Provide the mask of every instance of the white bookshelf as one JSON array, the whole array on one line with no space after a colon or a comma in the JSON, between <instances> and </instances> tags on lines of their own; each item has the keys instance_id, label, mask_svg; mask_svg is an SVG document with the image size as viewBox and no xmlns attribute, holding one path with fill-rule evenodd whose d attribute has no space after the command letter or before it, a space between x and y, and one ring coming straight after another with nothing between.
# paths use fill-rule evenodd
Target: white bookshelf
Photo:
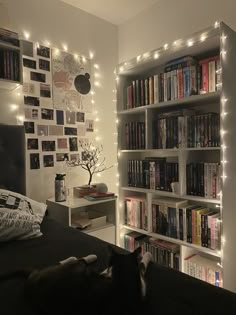
<instances>
[{"instance_id":1,"label":"white bookshelf","mask_svg":"<svg viewBox=\"0 0 236 315\"><path fill-rule=\"evenodd\" d=\"M235 186L236 180L236 165L235 161L236 151L235 141L236 133L236 92L235 83L236 61L235 57L236 49L236 33L223 23L220 23L218 27L213 26L180 40L178 45L169 44L168 49L160 48L136 57L117 66L116 70L117 78L117 114L119 122L118 129L118 168L120 176L119 199L118 206L120 245L124 246L123 239L125 234L131 231L135 231L175 243L179 245L181 258L180 268L183 272L183 259L194 252L217 262L222 266L223 279L223 287L236 293L236 274L235 270L236 258L236 247L234 243L236 239L236 214L235 210L236 198ZM149 225L148 231L141 230L124 224L124 198L128 196L142 196L147 200L148 219L151 220L152 199L161 196L172 197L187 200L191 203L205 205L211 208L218 207L221 212L221 250L213 250L162 235L152 233ZM157 103L129 109L124 109L124 89L132 80L163 72L165 62L187 55L194 56L203 59L216 54L220 55L222 74L222 87L220 91L199 95L190 96L182 99ZM181 148L167 149L152 149L152 122L153 116L166 111L193 108L202 111L214 111L220 113L220 129L226 131L221 137L221 147L214 147ZM178 194L168 192L128 186L127 160L143 159L147 157L167 157L171 160L179 162L179 184L180 190ZM186 165L188 161L216 162L221 163L221 194L215 199L201 197L186 194ZM145 149L130 150L125 147L125 124L131 120L145 121ZM189 40L193 42L189 47Z\"/></svg>"}]
</instances>

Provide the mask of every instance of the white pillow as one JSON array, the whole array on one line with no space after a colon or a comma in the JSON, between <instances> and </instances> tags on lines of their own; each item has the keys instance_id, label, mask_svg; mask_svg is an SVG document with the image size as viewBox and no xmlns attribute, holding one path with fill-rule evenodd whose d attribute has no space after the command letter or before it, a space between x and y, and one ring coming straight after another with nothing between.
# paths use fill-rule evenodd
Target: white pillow
<instances>
[{"instance_id":1,"label":"white pillow","mask_svg":"<svg viewBox=\"0 0 236 315\"><path fill-rule=\"evenodd\" d=\"M8 190L0 189L0 209L3 208L11 210L17 210L25 212L32 215L37 215L41 218L41 222L42 221L46 211L47 207L47 205L43 203L38 202L27 197L21 194L13 192Z\"/></svg>"},{"instance_id":2,"label":"white pillow","mask_svg":"<svg viewBox=\"0 0 236 315\"><path fill-rule=\"evenodd\" d=\"M40 230L40 224L42 220L38 215L33 215L29 213L22 211L14 210L7 208L2 207L0 210L0 241L19 240L29 239L41 236L42 234Z\"/></svg>"}]
</instances>

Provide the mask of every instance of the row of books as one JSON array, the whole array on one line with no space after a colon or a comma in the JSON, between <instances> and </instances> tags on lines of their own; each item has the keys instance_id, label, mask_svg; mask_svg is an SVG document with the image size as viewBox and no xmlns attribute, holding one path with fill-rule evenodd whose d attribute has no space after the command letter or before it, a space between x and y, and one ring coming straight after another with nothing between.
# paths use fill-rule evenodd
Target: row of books
<instances>
[{"instance_id":1,"label":"row of books","mask_svg":"<svg viewBox=\"0 0 236 315\"><path fill-rule=\"evenodd\" d=\"M179 174L178 163L174 162L167 162L167 158L147 157L146 156L145 160L128 160L128 186L145 188L150 189L155 189L159 190L172 191L171 184L173 182L178 182Z\"/></svg>"},{"instance_id":2,"label":"row of books","mask_svg":"<svg viewBox=\"0 0 236 315\"><path fill-rule=\"evenodd\" d=\"M212 199L218 198L220 191L220 175L221 169L219 163L205 163L188 163L186 166L186 186L188 195L192 195L199 196L207 198L214 198Z\"/></svg>"},{"instance_id":3,"label":"row of books","mask_svg":"<svg viewBox=\"0 0 236 315\"><path fill-rule=\"evenodd\" d=\"M126 149L134 150L139 149L145 149L145 122L133 121L125 124L125 133L126 145Z\"/></svg>"},{"instance_id":4,"label":"row of books","mask_svg":"<svg viewBox=\"0 0 236 315\"><path fill-rule=\"evenodd\" d=\"M182 111L178 112L167 113L159 115L158 119L153 121L153 130L152 134L153 138L153 149L161 149L195 147L220 147L220 115L217 113L209 113L196 115L186 115L190 112Z\"/></svg>"},{"instance_id":5,"label":"row of books","mask_svg":"<svg viewBox=\"0 0 236 315\"><path fill-rule=\"evenodd\" d=\"M0 78L2 79L18 81L20 80L20 76L19 59L19 54L17 51L5 50L0 50Z\"/></svg>"},{"instance_id":6,"label":"row of books","mask_svg":"<svg viewBox=\"0 0 236 315\"><path fill-rule=\"evenodd\" d=\"M185 56L169 62L165 66L163 73L155 74L144 79L137 79L132 81L125 89L125 96L124 109L128 109L151 104L155 104L159 102L181 99L193 95L214 92L221 89L221 83L220 60L219 56L215 56L205 59L199 61L195 58L191 56Z\"/></svg>"},{"instance_id":7,"label":"row of books","mask_svg":"<svg viewBox=\"0 0 236 315\"><path fill-rule=\"evenodd\" d=\"M189 275L196 278L209 283L218 287L222 287L222 270L217 264L217 263L199 255L194 254L190 256L189 256L184 259L184 272Z\"/></svg>"},{"instance_id":8,"label":"row of books","mask_svg":"<svg viewBox=\"0 0 236 315\"><path fill-rule=\"evenodd\" d=\"M0 28L0 41L3 42L11 44L14 46L19 47L20 45L20 43L19 38L17 33L6 29Z\"/></svg>"},{"instance_id":9,"label":"row of books","mask_svg":"<svg viewBox=\"0 0 236 315\"><path fill-rule=\"evenodd\" d=\"M148 218L147 207L147 203L145 198L131 197L126 197L124 201L124 210L125 212L124 219L125 224L134 227L145 230L148 230Z\"/></svg>"},{"instance_id":10,"label":"row of books","mask_svg":"<svg viewBox=\"0 0 236 315\"><path fill-rule=\"evenodd\" d=\"M188 205L188 201L184 200L165 198L159 198L152 201L152 232L177 239L200 246L215 250L220 248L220 213L215 209L211 209L207 207L198 205Z\"/></svg>"},{"instance_id":11,"label":"row of books","mask_svg":"<svg viewBox=\"0 0 236 315\"><path fill-rule=\"evenodd\" d=\"M137 232L131 232L124 235L124 246L126 250L132 251L137 247L141 246L142 250L142 254L148 251L153 255L153 261L161 265L179 270L180 264L179 246L170 242L169 242L146 236Z\"/></svg>"}]
</instances>

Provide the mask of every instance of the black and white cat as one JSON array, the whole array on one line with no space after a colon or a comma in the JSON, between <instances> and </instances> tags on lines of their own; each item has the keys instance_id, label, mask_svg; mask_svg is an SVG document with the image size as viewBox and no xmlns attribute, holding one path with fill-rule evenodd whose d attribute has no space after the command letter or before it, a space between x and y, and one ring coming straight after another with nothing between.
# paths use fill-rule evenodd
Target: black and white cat
<instances>
[{"instance_id":1,"label":"black and white cat","mask_svg":"<svg viewBox=\"0 0 236 315\"><path fill-rule=\"evenodd\" d=\"M84 314L84 312L91 314L139 314L143 314L145 289L145 273L146 267L151 259L151 255L146 253L141 260L141 248L137 248L134 252L123 254L111 247L111 253L109 267L101 273L94 273L89 265L98 258L94 255L90 255L81 259L71 258L57 265L40 270L23 270L7 275L0 276L0 281L15 276L22 276L26 278L25 285L25 299L31 306L34 311L33 314L57 314Z\"/></svg>"}]
</instances>

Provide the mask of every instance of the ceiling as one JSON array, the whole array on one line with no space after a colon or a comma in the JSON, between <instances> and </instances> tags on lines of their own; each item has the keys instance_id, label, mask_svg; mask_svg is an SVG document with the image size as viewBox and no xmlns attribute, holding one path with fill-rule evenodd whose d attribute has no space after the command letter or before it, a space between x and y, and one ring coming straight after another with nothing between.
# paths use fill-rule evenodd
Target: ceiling
<instances>
[{"instance_id":1,"label":"ceiling","mask_svg":"<svg viewBox=\"0 0 236 315\"><path fill-rule=\"evenodd\" d=\"M149 7L158 2L158 0L60 0L66 3L74 6L103 19L115 25L119 25L125 22L135 16L142 11Z\"/></svg>"}]
</instances>

